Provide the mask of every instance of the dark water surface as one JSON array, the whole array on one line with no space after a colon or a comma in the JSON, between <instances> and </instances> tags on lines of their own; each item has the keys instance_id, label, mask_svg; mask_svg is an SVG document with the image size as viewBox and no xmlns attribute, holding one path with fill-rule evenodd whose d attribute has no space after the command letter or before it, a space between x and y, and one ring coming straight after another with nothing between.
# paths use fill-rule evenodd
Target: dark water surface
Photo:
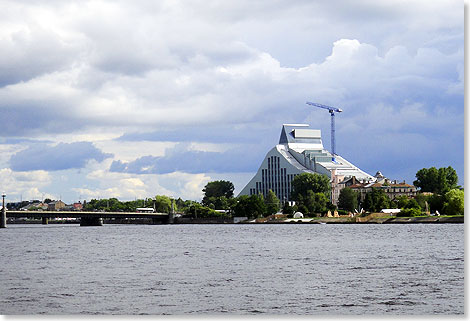
<instances>
[{"instance_id":1,"label":"dark water surface","mask_svg":"<svg viewBox=\"0 0 470 321\"><path fill-rule=\"evenodd\" d=\"M7 229L0 230L0 314L7 314L249 314L464 314L464 224L356 225L295 225L106 225L102 227L80 227L76 225L9 225Z\"/></svg>"}]
</instances>

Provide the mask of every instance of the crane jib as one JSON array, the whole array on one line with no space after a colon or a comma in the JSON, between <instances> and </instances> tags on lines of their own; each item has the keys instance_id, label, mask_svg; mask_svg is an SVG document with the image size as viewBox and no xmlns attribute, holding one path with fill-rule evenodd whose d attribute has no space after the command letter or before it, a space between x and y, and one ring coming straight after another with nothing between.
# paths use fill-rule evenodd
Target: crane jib
<instances>
[{"instance_id":1,"label":"crane jib","mask_svg":"<svg viewBox=\"0 0 470 321\"><path fill-rule=\"evenodd\" d=\"M307 101L306 104L321 108L326 109L328 110L331 116L331 152L333 156L332 161L336 162L335 161L335 157L336 153L335 146L335 112L342 112L342 109L320 104Z\"/></svg>"},{"instance_id":2,"label":"crane jib","mask_svg":"<svg viewBox=\"0 0 470 321\"><path fill-rule=\"evenodd\" d=\"M307 101L306 103L309 105L310 105L321 108L326 109L330 111L330 113L335 112L342 112L342 109L325 105L317 103L315 103Z\"/></svg>"}]
</instances>

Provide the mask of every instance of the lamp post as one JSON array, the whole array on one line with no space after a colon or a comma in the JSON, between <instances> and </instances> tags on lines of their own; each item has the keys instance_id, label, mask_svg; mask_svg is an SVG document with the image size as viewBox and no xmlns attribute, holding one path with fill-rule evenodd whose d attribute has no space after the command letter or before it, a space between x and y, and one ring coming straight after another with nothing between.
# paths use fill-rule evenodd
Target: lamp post
<instances>
[{"instance_id":1,"label":"lamp post","mask_svg":"<svg viewBox=\"0 0 470 321\"><path fill-rule=\"evenodd\" d=\"M169 215L168 223L171 224L175 223L174 222L174 197L172 196L170 196L171 203L171 207Z\"/></svg>"},{"instance_id":2,"label":"lamp post","mask_svg":"<svg viewBox=\"0 0 470 321\"><path fill-rule=\"evenodd\" d=\"M6 228L6 213L5 200L6 194L4 193L2 193L2 201L3 199L2 206L2 212L0 218L0 228Z\"/></svg>"}]
</instances>

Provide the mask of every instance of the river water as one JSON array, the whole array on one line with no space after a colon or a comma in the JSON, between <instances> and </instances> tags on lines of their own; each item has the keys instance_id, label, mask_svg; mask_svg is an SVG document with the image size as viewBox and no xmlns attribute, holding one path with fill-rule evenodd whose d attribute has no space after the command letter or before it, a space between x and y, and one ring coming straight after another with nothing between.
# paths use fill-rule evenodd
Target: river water
<instances>
[{"instance_id":1,"label":"river water","mask_svg":"<svg viewBox=\"0 0 470 321\"><path fill-rule=\"evenodd\" d=\"M293 224L289 225L105 225L101 227L81 227L77 225L11 225L0 231L0 314L244 314L321 314L325 315L402 314L464 314L464 224L352 225Z\"/></svg>"}]
</instances>

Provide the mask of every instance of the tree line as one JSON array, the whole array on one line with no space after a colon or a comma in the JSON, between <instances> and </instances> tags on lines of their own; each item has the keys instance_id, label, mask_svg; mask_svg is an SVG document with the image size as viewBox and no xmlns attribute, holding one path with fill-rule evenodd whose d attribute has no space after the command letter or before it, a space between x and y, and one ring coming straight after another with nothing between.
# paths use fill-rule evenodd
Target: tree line
<instances>
[{"instance_id":1,"label":"tree line","mask_svg":"<svg viewBox=\"0 0 470 321\"><path fill-rule=\"evenodd\" d=\"M419 190L415 198L411 198L403 195L391 200L382 189L376 188L366 194L364 202L360 203L360 197L359 193L348 187L341 190L338 202L338 207L344 210L353 212L362 208L366 211L371 212L377 212L385 208L396 208L401 209L401 216L419 216L425 211L434 212L438 212L449 215L464 215L464 191L458 184L458 177L456 172L451 166L438 169L434 167L420 169L416 174L416 179L413 183Z\"/></svg>"},{"instance_id":2,"label":"tree line","mask_svg":"<svg viewBox=\"0 0 470 321\"><path fill-rule=\"evenodd\" d=\"M369 212L377 212L385 208L401 208L402 215L413 216L420 215L424 211L439 212L451 215L463 215L464 209L464 190L457 185L458 179L456 171L451 167L437 169L433 167L420 169L417 173L414 185L420 190L416 197L399 196L392 201L381 188L373 189L367 193L363 202L360 201L359 193L348 187L342 189L339 196L338 207L332 204L330 199L331 191L330 179L325 175L313 173L303 173L295 176L292 182L292 189L291 200L295 201L295 205L290 207L287 202L283 204L272 190L268 191L265 198L263 194L234 196L234 186L232 182L224 180L219 180L208 182L202 191L204 196L200 202L190 200L174 199L164 195L157 195L153 198L122 202L115 198L97 200L93 199L83 205L85 210L124 211L134 211L140 207L153 207L157 212L168 213L173 210L188 217L202 218L213 217L235 216L251 218L264 217L280 212L290 215L298 211L307 216L322 216L328 211L333 211L337 209L344 214L362 209Z\"/></svg>"}]
</instances>

